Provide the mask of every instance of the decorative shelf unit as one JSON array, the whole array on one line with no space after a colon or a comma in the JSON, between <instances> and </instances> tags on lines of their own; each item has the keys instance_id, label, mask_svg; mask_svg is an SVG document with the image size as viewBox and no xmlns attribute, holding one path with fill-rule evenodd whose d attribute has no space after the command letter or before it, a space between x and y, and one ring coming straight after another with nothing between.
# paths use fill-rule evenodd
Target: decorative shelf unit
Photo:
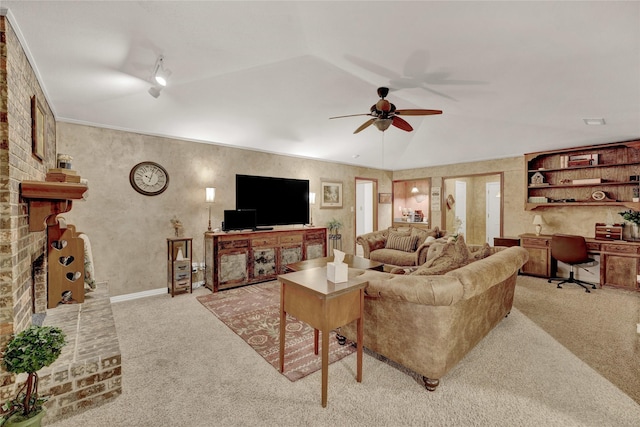
<instances>
[{"instance_id":1,"label":"decorative shelf unit","mask_svg":"<svg viewBox=\"0 0 640 427\"><path fill-rule=\"evenodd\" d=\"M21 184L21 196L28 201L29 207L29 231L44 231L48 225L57 225L55 217L59 214L70 211L72 207L72 200L78 200L83 198L83 194L87 191L88 187L86 185L77 183L55 182L23 181Z\"/></svg>"},{"instance_id":2,"label":"decorative shelf unit","mask_svg":"<svg viewBox=\"0 0 640 427\"><path fill-rule=\"evenodd\" d=\"M640 140L629 141L525 154L525 210L531 210L541 208L559 206L624 206L631 209L640 210L640 202L633 202L634 188L640 187Z\"/></svg>"},{"instance_id":3,"label":"decorative shelf unit","mask_svg":"<svg viewBox=\"0 0 640 427\"><path fill-rule=\"evenodd\" d=\"M192 293L191 261L192 259L192 238L175 237L177 238L167 238L167 289L173 298L176 294L183 293Z\"/></svg>"},{"instance_id":4,"label":"decorative shelf unit","mask_svg":"<svg viewBox=\"0 0 640 427\"><path fill-rule=\"evenodd\" d=\"M85 276L84 259L84 241L78 235L73 225L61 225L58 220L57 215L72 210L72 200L80 200L89 187L79 183L57 182L23 181L21 185L21 197L27 200L29 207L29 232L47 230L47 250L48 262L47 285L47 308L54 308L60 304L67 303L84 302L84 280Z\"/></svg>"}]
</instances>

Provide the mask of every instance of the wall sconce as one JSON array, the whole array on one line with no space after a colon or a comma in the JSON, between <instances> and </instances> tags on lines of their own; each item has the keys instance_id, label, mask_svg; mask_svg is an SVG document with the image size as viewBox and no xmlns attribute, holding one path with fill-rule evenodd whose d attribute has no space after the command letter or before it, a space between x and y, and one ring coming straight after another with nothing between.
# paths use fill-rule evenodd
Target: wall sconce
<instances>
[{"instance_id":1,"label":"wall sconce","mask_svg":"<svg viewBox=\"0 0 640 427\"><path fill-rule=\"evenodd\" d=\"M536 234L538 237L541 233L542 229L542 225L546 225L545 221L541 215L535 215L533 221L534 226L535 224Z\"/></svg>"},{"instance_id":2,"label":"wall sconce","mask_svg":"<svg viewBox=\"0 0 640 427\"><path fill-rule=\"evenodd\" d=\"M315 193L313 192L309 192L309 196L310 212L310 223L309 225L313 226L312 211L312 207L310 206L315 204Z\"/></svg>"},{"instance_id":3,"label":"wall sconce","mask_svg":"<svg viewBox=\"0 0 640 427\"><path fill-rule=\"evenodd\" d=\"M208 231L212 231L211 224L211 205L214 203L215 199L215 193L216 189L215 188L207 187L205 193L205 200L209 205L209 214L208 227Z\"/></svg>"}]
</instances>

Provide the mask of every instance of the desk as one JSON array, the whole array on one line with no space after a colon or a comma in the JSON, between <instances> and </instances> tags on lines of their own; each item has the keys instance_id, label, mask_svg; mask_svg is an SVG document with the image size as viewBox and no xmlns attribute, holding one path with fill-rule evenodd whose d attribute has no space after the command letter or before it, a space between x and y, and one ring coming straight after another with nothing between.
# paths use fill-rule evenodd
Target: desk
<instances>
[{"instance_id":1,"label":"desk","mask_svg":"<svg viewBox=\"0 0 640 427\"><path fill-rule=\"evenodd\" d=\"M327 402L329 334L331 330L357 320L357 371L356 380L362 382L363 329L364 289L369 281L359 278L358 272L349 269L349 281L342 283L335 283L328 281L326 267L303 270L278 276L281 286L280 317L279 365L280 371L284 373L284 357L286 321L286 314L288 313L313 327L315 343L314 350L318 355L318 329L322 334L322 350L321 354L322 366L322 406L326 408Z\"/></svg>"},{"instance_id":2,"label":"desk","mask_svg":"<svg viewBox=\"0 0 640 427\"><path fill-rule=\"evenodd\" d=\"M585 238L589 254L600 256L600 286L610 286L629 290L640 291L640 287L637 277L640 273L640 242L632 242L620 240L602 240L591 238ZM557 261L551 255L550 246L552 235L521 234L521 246L529 252L530 259L522 268L522 273L541 277L555 277L557 272Z\"/></svg>"}]
</instances>

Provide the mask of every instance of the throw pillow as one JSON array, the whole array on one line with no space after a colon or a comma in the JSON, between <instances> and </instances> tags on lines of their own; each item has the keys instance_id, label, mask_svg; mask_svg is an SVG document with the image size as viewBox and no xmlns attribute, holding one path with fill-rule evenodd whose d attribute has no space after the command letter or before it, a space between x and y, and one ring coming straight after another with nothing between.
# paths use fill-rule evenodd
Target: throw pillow
<instances>
[{"instance_id":1,"label":"throw pillow","mask_svg":"<svg viewBox=\"0 0 640 427\"><path fill-rule=\"evenodd\" d=\"M419 240L423 242L429 237L437 238L438 234L438 227L437 227L433 229L422 229L415 227L411 227L411 235L414 236L419 236Z\"/></svg>"},{"instance_id":2,"label":"throw pillow","mask_svg":"<svg viewBox=\"0 0 640 427\"><path fill-rule=\"evenodd\" d=\"M469 251L463 238L459 238L454 242L450 242L442 244L435 243L430 246L439 245L441 248L434 257L411 274L416 275L441 275L461 267L468 263L469 255Z\"/></svg>"},{"instance_id":3,"label":"throw pillow","mask_svg":"<svg viewBox=\"0 0 640 427\"><path fill-rule=\"evenodd\" d=\"M490 244L486 243L478 250L473 252L469 251L469 261L474 261L482 259L488 257L491 253Z\"/></svg>"},{"instance_id":4,"label":"throw pillow","mask_svg":"<svg viewBox=\"0 0 640 427\"><path fill-rule=\"evenodd\" d=\"M390 232L385 246L388 249L393 249L400 250L406 252L415 252L418 240L418 236L403 235L401 234Z\"/></svg>"}]
</instances>

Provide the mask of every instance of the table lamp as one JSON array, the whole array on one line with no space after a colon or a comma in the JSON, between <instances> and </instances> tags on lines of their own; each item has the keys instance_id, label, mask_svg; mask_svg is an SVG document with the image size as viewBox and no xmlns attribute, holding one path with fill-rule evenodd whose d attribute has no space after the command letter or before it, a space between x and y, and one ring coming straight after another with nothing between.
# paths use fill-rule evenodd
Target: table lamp
<instances>
[{"instance_id":1,"label":"table lamp","mask_svg":"<svg viewBox=\"0 0 640 427\"><path fill-rule=\"evenodd\" d=\"M313 192L309 192L309 204L312 205L316 204L315 203L315 193ZM309 225L313 226L312 211L312 207L310 206L310 221Z\"/></svg>"},{"instance_id":2,"label":"table lamp","mask_svg":"<svg viewBox=\"0 0 640 427\"><path fill-rule=\"evenodd\" d=\"M215 188L207 187L206 189L205 196L205 200L209 205L209 214L208 227L208 231L212 231L211 224L211 203L212 205L215 199Z\"/></svg>"},{"instance_id":3,"label":"table lamp","mask_svg":"<svg viewBox=\"0 0 640 427\"><path fill-rule=\"evenodd\" d=\"M538 236L539 236L542 230L542 225L546 224L546 223L541 215L535 215L533 221L534 226L535 224L536 234Z\"/></svg>"}]
</instances>

